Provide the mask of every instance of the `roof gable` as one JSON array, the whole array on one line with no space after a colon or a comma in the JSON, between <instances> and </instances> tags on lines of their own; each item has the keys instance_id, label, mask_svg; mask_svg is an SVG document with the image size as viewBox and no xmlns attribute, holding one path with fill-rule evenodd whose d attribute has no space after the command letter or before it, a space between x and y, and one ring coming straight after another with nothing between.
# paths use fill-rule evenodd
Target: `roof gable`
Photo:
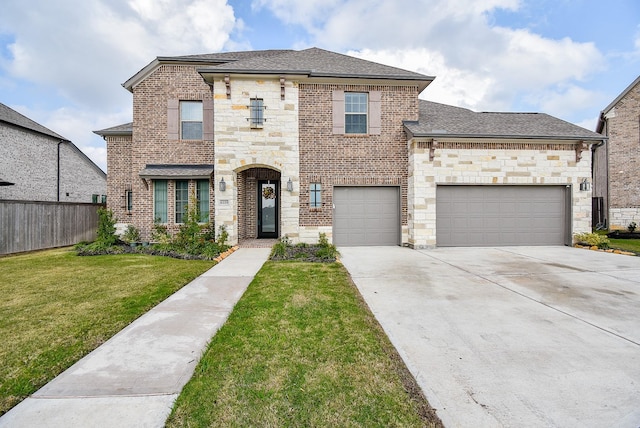
<instances>
[{"instance_id":1,"label":"roof gable","mask_svg":"<svg viewBox=\"0 0 640 428\"><path fill-rule=\"evenodd\" d=\"M602 114L606 114L615 107L617 103L625 97L636 85L640 84L640 76L638 76L631 84L602 111Z\"/></svg>"}]
</instances>

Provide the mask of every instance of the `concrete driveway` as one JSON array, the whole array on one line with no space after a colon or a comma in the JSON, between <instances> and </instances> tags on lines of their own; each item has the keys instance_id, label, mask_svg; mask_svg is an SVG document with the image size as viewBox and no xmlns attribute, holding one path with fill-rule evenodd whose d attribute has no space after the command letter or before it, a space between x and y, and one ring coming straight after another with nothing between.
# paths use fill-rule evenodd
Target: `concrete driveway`
<instances>
[{"instance_id":1,"label":"concrete driveway","mask_svg":"<svg viewBox=\"0 0 640 428\"><path fill-rule=\"evenodd\" d=\"M443 248L419 251L396 247L341 247L342 260L364 298L422 388L429 401L447 427L640 427L640 258L565 247Z\"/></svg>"}]
</instances>

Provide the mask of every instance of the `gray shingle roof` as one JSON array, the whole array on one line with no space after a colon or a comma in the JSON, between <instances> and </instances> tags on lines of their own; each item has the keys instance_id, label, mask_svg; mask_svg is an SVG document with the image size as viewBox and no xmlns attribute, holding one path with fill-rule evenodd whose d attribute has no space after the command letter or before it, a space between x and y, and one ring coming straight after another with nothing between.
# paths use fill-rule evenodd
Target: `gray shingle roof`
<instances>
[{"instance_id":1,"label":"gray shingle roof","mask_svg":"<svg viewBox=\"0 0 640 428\"><path fill-rule=\"evenodd\" d=\"M285 54L283 53L294 52L293 50L259 50L257 51L242 51L234 52L212 53L181 56L167 57L158 57L159 60L166 61L194 61L217 62L226 62L235 61L258 57L266 57Z\"/></svg>"},{"instance_id":2,"label":"gray shingle roof","mask_svg":"<svg viewBox=\"0 0 640 428\"><path fill-rule=\"evenodd\" d=\"M208 178L213 172L214 166L206 164L202 165L186 165L164 164L147 164L143 170L139 174L140 177L150 179L175 178L191 179L204 178Z\"/></svg>"},{"instance_id":3,"label":"gray shingle roof","mask_svg":"<svg viewBox=\"0 0 640 428\"><path fill-rule=\"evenodd\" d=\"M103 137L108 136L132 135L133 129L133 124L134 123L130 122L125 124L119 125L101 130L93 131L94 133Z\"/></svg>"},{"instance_id":4,"label":"gray shingle roof","mask_svg":"<svg viewBox=\"0 0 640 428\"><path fill-rule=\"evenodd\" d=\"M8 123L29 130L55 138L60 140L71 141L64 137L63 137L47 128L21 114L5 105L0 102L0 121Z\"/></svg>"},{"instance_id":5,"label":"gray shingle roof","mask_svg":"<svg viewBox=\"0 0 640 428\"><path fill-rule=\"evenodd\" d=\"M467 109L423 100L419 100L419 122L405 122L405 127L410 136L424 137L514 138L537 139L585 140L601 141L603 136L589 130L543 113L512 113L490 112L477 112Z\"/></svg>"},{"instance_id":6,"label":"gray shingle roof","mask_svg":"<svg viewBox=\"0 0 640 428\"><path fill-rule=\"evenodd\" d=\"M373 78L408 80L431 81L434 77L345 55L317 48L311 48L306 50L296 51L286 51L278 55L256 56L212 67L203 68L198 71L202 74L211 73L268 73L301 74L317 77L340 77Z\"/></svg>"}]
</instances>

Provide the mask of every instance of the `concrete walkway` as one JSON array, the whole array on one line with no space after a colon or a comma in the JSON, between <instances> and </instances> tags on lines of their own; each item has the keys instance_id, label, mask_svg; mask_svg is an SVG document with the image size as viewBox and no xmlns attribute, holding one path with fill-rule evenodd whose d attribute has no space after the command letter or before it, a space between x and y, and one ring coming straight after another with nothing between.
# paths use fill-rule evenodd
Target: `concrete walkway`
<instances>
[{"instance_id":1,"label":"concrete walkway","mask_svg":"<svg viewBox=\"0 0 640 428\"><path fill-rule=\"evenodd\" d=\"M208 342L224 323L231 311L269 255L270 248L241 248L148 312L0 418L0 427L106 427L162 427L180 391L190 378Z\"/></svg>"}]
</instances>

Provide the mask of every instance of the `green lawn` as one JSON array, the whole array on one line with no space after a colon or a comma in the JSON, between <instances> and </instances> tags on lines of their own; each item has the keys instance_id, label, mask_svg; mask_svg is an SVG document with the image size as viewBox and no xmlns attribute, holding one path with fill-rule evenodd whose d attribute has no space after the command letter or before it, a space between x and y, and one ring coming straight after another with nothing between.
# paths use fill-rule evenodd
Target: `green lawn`
<instances>
[{"instance_id":1,"label":"green lawn","mask_svg":"<svg viewBox=\"0 0 640 428\"><path fill-rule=\"evenodd\" d=\"M258 274L234 309L227 322L214 337L190 381L183 390L167 423L169 427L250 426L265 426L274 427L327 426L344 427L441 426L416 384L385 335L362 300L344 268L338 263L267 262Z\"/></svg>"},{"instance_id":2,"label":"green lawn","mask_svg":"<svg viewBox=\"0 0 640 428\"><path fill-rule=\"evenodd\" d=\"M610 248L633 252L640 255L640 239L616 239L610 238Z\"/></svg>"},{"instance_id":3,"label":"green lawn","mask_svg":"<svg viewBox=\"0 0 640 428\"><path fill-rule=\"evenodd\" d=\"M66 248L0 258L0 357L0 414L4 413L138 317L215 264L210 261L188 261L140 254L108 256L78 257L72 249Z\"/></svg>"}]
</instances>

